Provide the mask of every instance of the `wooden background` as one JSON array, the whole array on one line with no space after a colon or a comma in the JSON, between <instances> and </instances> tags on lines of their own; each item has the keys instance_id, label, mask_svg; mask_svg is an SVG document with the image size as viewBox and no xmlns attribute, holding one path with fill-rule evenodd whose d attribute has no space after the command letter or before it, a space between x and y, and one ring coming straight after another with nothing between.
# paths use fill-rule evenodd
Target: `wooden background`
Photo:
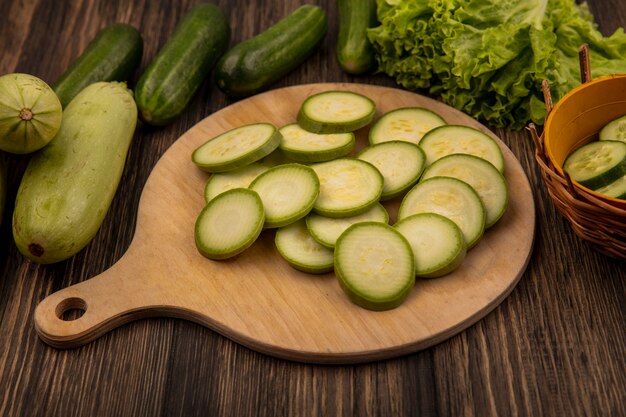
<instances>
[{"instance_id":1,"label":"wooden background","mask_svg":"<svg viewBox=\"0 0 626 417\"><path fill-rule=\"evenodd\" d=\"M32 315L37 304L50 293L90 278L113 265L130 246L140 194L151 169L162 154L185 131L211 113L233 103L207 80L185 113L170 126L158 129L139 125L122 180L106 220L91 245L70 260L46 267L24 261L12 242L10 226L12 203L28 157L10 155L8 201L0 229L0 416L316 416L320 415L397 416L626 416L626 262L607 258L579 239L557 213L548 197L534 160L533 145L526 132L496 131L522 163L533 187L537 213L535 248L527 270L509 297L488 316L464 332L432 348L396 359L354 366L318 366L284 361L251 351L199 325L176 319L147 319L126 325L79 349L61 351L48 347L35 335ZM130 23L141 30L145 44L142 70L170 35L176 23L195 1L4 0L0 2L0 73L27 72L53 83L101 27L117 21ZM382 75L354 77L341 72L334 57L337 28L337 11L335 1L319 0L329 15L329 32L321 49L298 69L280 81L275 87L315 82L360 82L394 87L394 81ZM231 19L232 44L254 35L299 6L299 0L263 1L223 0L217 2ZM626 25L626 2L619 0L589 0L590 7L604 35Z\"/></svg>"}]
</instances>

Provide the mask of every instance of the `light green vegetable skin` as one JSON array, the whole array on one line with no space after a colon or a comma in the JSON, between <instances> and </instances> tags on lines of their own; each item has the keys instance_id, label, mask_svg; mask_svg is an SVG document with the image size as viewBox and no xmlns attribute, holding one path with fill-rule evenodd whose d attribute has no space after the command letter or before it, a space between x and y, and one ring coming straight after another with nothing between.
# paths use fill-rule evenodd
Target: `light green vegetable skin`
<instances>
[{"instance_id":1,"label":"light green vegetable skin","mask_svg":"<svg viewBox=\"0 0 626 417\"><path fill-rule=\"evenodd\" d=\"M542 80L548 80L552 88L552 96L555 101L580 83L578 48L584 43L589 44L592 77L615 73L622 73L626 67L626 35L623 28L619 28L609 37L603 37L593 22L593 18L585 4L577 5L574 0L474 0L469 2L460 0L377 0L379 25L367 32L374 47L379 70L395 78L398 83L409 90L428 89L433 95L439 95L449 104L496 127L521 128L530 120L542 125L546 114L541 87Z\"/></svg>"},{"instance_id":2,"label":"light green vegetable skin","mask_svg":"<svg viewBox=\"0 0 626 417\"><path fill-rule=\"evenodd\" d=\"M17 247L24 256L33 261L47 264L61 261L74 255L89 243L100 227L116 191L125 163L127 153L137 122L137 111L132 94L123 83L111 82L94 83L82 91L65 108L60 131L51 143L31 158L18 189L13 216L13 234Z\"/></svg>"}]
</instances>

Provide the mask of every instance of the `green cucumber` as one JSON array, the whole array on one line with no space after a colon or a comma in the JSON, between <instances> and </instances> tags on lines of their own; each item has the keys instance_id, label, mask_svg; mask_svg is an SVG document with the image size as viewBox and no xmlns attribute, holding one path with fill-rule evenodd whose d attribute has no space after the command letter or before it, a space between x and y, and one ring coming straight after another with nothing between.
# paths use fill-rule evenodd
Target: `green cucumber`
<instances>
[{"instance_id":1,"label":"green cucumber","mask_svg":"<svg viewBox=\"0 0 626 417\"><path fill-rule=\"evenodd\" d=\"M114 23L100 30L82 53L52 86L64 108L80 91L92 83L104 81L122 81L129 82L141 62L143 50L143 39L137 29L128 24Z\"/></svg>"},{"instance_id":2,"label":"green cucumber","mask_svg":"<svg viewBox=\"0 0 626 417\"><path fill-rule=\"evenodd\" d=\"M375 222L362 222L350 226L338 239L335 248L335 271L342 289L355 304L370 310L387 310L399 306L406 298L413 287L415 280L415 265L414 256L409 243L403 235L395 229L387 224Z\"/></svg>"},{"instance_id":3,"label":"green cucumber","mask_svg":"<svg viewBox=\"0 0 626 417\"><path fill-rule=\"evenodd\" d=\"M423 278L434 278L449 274L460 266L466 255L466 246L462 232L454 222L444 216L434 213L420 213L404 218L393 226L405 237L411 246L415 258L416 276Z\"/></svg>"},{"instance_id":4,"label":"green cucumber","mask_svg":"<svg viewBox=\"0 0 626 417\"><path fill-rule=\"evenodd\" d=\"M203 209L196 220L194 232L196 247L201 254L209 259L218 260L230 258L241 253L255 242L262 230L265 219L263 205L259 196L256 192L243 188L236 188L225 192L212 199Z\"/></svg>"},{"instance_id":5,"label":"green cucumber","mask_svg":"<svg viewBox=\"0 0 626 417\"><path fill-rule=\"evenodd\" d=\"M424 153L421 148L412 143L401 141L394 141L390 142L384 142L371 146L365 148L358 154L357 158L370 163L376 167L381 173L384 179L384 185L383 192L380 198L382 201L394 198L402 194L414 185L420 177L425 167L426 158Z\"/></svg>"},{"instance_id":6,"label":"green cucumber","mask_svg":"<svg viewBox=\"0 0 626 417\"><path fill-rule=\"evenodd\" d=\"M261 174L269 169L270 167L264 164L258 163L254 163L235 170L211 175L205 186L204 193L205 200L207 203L221 193L236 188L247 188L253 180Z\"/></svg>"},{"instance_id":7,"label":"green cucumber","mask_svg":"<svg viewBox=\"0 0 626 417\"><path fill-rule=\"evenodd\" d=\"M326 35L327 29L327 16L322 8L312 5L303 5L271 27L257 35L236 45L223 55L216 67L215 79L219 88L229 96L240 97L251 95L266 89L298 66L316 50Z\"/></svg>"},{"instance_id":8,"label":"green cucumber","mask_svg":"<svg viewBox=\"0 0 626 417\"><path fill-rule=\"evenodd\" d=\"M212 4L198 4L191 9L178 24L174 32L141 76L135 90L135 98L142 120L151 125L162 126L169 123L183 112L201 84L205 80L216 63L226 50L230 40L230 28L228 20L219 7Z\"/></svg>"},{"instance_id":9,"label":"green cucumber","mask_svg":"<svg viewBox=\"0 0 626 417\"><path fill-rule=\"evenodd\" d=\"M194 164L203 170L209 172L224 172L244 167L263 158L271 153L279 146L281 139L281 134L275 126L269 123L256 123L238 127L223 133L209 140L194 150L191 157Z\"/></svg>"},{"instance_id":10,"label":"green cucumber","mask_svg":"<svg viewBox=\"0 0 626 417\"><path fill-rule=\"evenodd\" d=\"M318 274L326 273L332 271L334 267L334 252L315 241L307 229L304 219L302 219L289 225L278 229L275 236L275 244L281 256L294 268L303 272Z\"/></svg>"},{"instance_id":11,"label":"green cucumber","mask_svg":"<svg viewBox=\"0 0 626 417\"><path fill-rule=\"evenodd\" d=\"M389 141L404 141L418 144L424 135L431 130L440 126L446 125L446 121L439 115L431 110L419 107L403 107L388 112L382 115L371 128L368 136L369 142L371 145Z\"/></svg>"},{"instance_id":12,"label":"green cucumber","mask_svg":"<svg viewBox=\"0 0 626 417\"><path fill-rule=\"evenodd\" d=\"M336 56L341 68L348 73L353 74L361 74L373 69L375 62L374 50L367 36L367 29L377 24L376 4L376 0L338 0L337 4L339 16L339 27L336 51Z\"/></svg>"},{"instance_id":13,"label":"green cucumber","mask_svg":"<svg viewBox=\"0 0 626 417\"><path fill-rule=\"evenodd\" d=\"M599 135L599 140L615 140L619 141L626 142L626 114L608 123L600 130Z\"/></svg>"},{"instance_id":14,"label":"green cucumber","mask_svg":"<svg viewBox=\"0 0 626 417\"><path fill-rule=\"evenodd\" d=\"M352 132L369 124L372 120L376 111L376 105L371 99L363 95L350 91L326 91L309 96L302 104L297 117L298 124L304 129L314 133L324 134Z\"/></svg>"},{"instance_id":15,"label":"green cucumber","mask_svg":"<svg viewBox=\"0 0 626 417\"><path fill-rule=\"evenodd\" d=\"M571 179L588 188L593 189L604 187L626 174L626 142L607 140L590 142L576 149L568 155L563 165L563 169L570 175Z\"/></svg>"},{"instance_id":16,"label":"green cucumber","mask_svg":"<svg viewBox=\"0 0 626 417\"><path fill-rule=\"evenodd\" d=\"M611 183L603 187L596 189L595 192L604 195L608 197L619 199L626 200L626 174Z\"/></svg>"},{"instance_id":17,"label":"green cucumber","mask_svg":"<svg viewBox=\"0 0 626 417\"><path fill-rule=\"evenodd\" d=\"M265 228L275 228L285 226L306 216L311 210L320 193L320 181L311 167L295 163L276 166L261 174L250 184L249 188L257 192L262 200L265 211Z\"/></svg>"},{"instance_id":18,"label":"green cucumber","mask_svg":"<svg viewBox=\"0 0 626 417\"><path fill-rule=\"evenodd\" d=\"M281 127L282 140L279 147L285 156L294 161L304 163L309 163L322 162L334 159L348 155L355 148L355 136L352 132L336 134L316 134L303 129L296 123Z\"/></svg>"},{"instance_id":19,"label":"green cucumber","mask_svg":"<svg viewBox=\"0 0 626 417\"><path fill-rule=\"evenodd\" d=\"M131 91L127 89L124 83L110 82L100 82L91 85L81 91L65 108L61 128L54 140L32 157L28 164L17 193L13 218L13 234L18 250L28 258L39 263L54 263L73 256L89 243L100 227L115 194L124 168L127 153L137 122L137 111Z\"/></svg>"}]
</instances>

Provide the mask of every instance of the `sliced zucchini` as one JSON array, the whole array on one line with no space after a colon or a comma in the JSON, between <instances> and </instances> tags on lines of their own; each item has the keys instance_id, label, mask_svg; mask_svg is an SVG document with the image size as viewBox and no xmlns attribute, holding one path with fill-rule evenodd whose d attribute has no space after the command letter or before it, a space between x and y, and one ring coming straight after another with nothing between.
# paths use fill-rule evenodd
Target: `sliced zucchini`
<instances>
[{"instance_id":1,"label":"sliced zucchini","mask_svg":"<svg viewBox=\"0 0 626 417\"><path fill-rule=\"evenodd\" d=\"M415 283L415 263L413 254L409 243L404 236L392 227L384 223L372 222L362 222L350 226L339 238L336 245L334 259L335 271L341 287L353 302L362 307L372 310L387 310L399 306L406 298Z\"/></svg>"},{"instance_id":2,"label":"sliced zucchini","mask_svg":"<svg viewBox=\"0 0 626 417\"><path fill-rule=\"evenodd\" d=\"M613 120L607 124L600 130L599 135L599 140L615 140L619 141L626 142L626 115L625 115Z\"/></svg>"},{"instance_id":3,"label":"sliced zucchini","mask_svg":"<svg viewBox=\"0 0 626 417\"><path fill-rule=\"evenodd\" d=\"M416 145L412 143L400 141L393 141L391 142L383 142L366 148L360 152L357 158L370 163L376 167L381 173L384 179L384 187L380 200L389 200L402 194L417 182L421 175L425 166L426 157L422 149Z\"/></svg>"},{"instance_id":4,"label":"sliced zucchini","mask_svg":"<svg viewBox=\"0 0 626 417\"><path fill-rule=\"evenodd\" d=\"M320 193L320 182L315 172L309 167L300 164L292 163L274 167L261 174L250 184L249 188L257 192L262 200L265 211L265 228L275 228L285 226L307 215L312 208Z\"/></svg>"},{"instance_id":5,"label":"sliced zucchini","mask_svg":"<svg viewBox=\"0 0 626 417\"><path fill-rule=\"evenodd\" d=\"M302 128L314 133L326 134L331 133L341 133L352 132L369 124L372 120L375 114L376 108L374 101L363 95L349 91L325 91L327 92L318 93L307 98L303 103L299 111L297 118L298 123Z\"/></svg>"},{"instance_id":6,"label":"sliced zucchini","mask_svg":"<svg viewBox=\"0 0 626 417\"><path fill-rule=\"evenodd\" d=\"M230 171L221 173L216 173L210 176L204 189L204 196L207 203L221 193L236 188L247 188L256 177L270 168L269 166L259 163L253 163L247 166Z\"/></svg>"},{"instance_id":7,"label":"sliced zucchini","mask_svg":"<svg viewBox=\"0 0 626 417\"><path fill-rule=\"evenodd\" d=\"M563 169L568 173L573 180L586 187L592 189L596 189L607 186L622 176L626 174L626 142L607 140L589 142L570 153L564 162Z\"/></svg>"},{"instance_id":8,"label":"sliced zucchini","mask_svg":"<svg viewBox=\"0 0 626 417\"><path fill-rule=\"evenodd\" d=\"M281 134L275 126L269 123L256 123L238 127L216 136L197 148L192 154L192 161L200 168L208 172L223 172L243 167L257 161L271 153L279 146L281 139Z\"/></svg>"},{"instance_id":9,"label":"sliced zucchini","mask_svg":"<svg viewBox=\"0 0 626 417\"><path fill-rule=\"evenodd\" d=\"M488 161L494 165L500 172L504 172L504 159L501 149L493 138L478 130L467 126L457 125L448 125L435 128L426 134L422 139L419 144L427 155L427 166L439 159L450 154L461 153L475 155Z\"/></svg>"},{"instance_id":10,"label":"sliced zucchini","mask_svg":"<svg viewBox=\"0 0 626 417\"><path fill-rule=\"evenodd\" d=\"M294 268L303 272L318 274L326 273L332 271L334 267L334 251L321 245L313 239L306 226L304 219L302 219L284 227L279 228L276 232L275 239L275 244L281 256Z\"/></svg>"},{"instance_id":11,"label":"sliced zucchini","mask_svg":"<svg viewBox=\"0 0 626 417\"><path fill-rule=\"evenodd\" d=\"M282 137L279 147L285 156L296 162L307 163L323 162L345 156L351 152L355 145L355 137L353 132L334 134L319 134L310 132L302 128L296 123L282 127L280 130Z\"/></svg>"},{"instance_id":12,"label":"sliced zucchini","mask_svg":"<svg viewBox=\"0 0 626 417\"><path fill-rule=\"evenodd\" d=\"M626 174L611 183L594 191L598 192L596 193L602 194L608 197L619 199L626 200Z\"/></svg>"},{"instance_id":13,"label":"sliced zucchini","mask_svg":"<svg viewBox=\"0 0 626 417\"><path fill-rule=\"evenodd\" d=\"M466 255L466 245L461 231L457 225L449 219L436 213L420 213L405 218L393 226L409 241L415 257L416 277L433 278L445 275L455 270L460 266Z\"/></svg>"},{"instance_id":14,"label":"sliced zucchini","mask_svg":"<svg viewBox=\"0 0 626 417\"><path fill-rule=\"evenodd\" d=\"M461 229L468 249L472 248L479 240L484 233L486 216L486 211L476 191L466 183L455 178L445 177L434 177L427 180L420 182L409 191L403 199L398 212L398 221L415 214L430 212L440 214L450 219Z\"/></svg>"},{"instance_id":15,"label":"sliced zucchini","mask_svg":"<svg viewBox=\"0 0 626 417\"><path fill-rule=\"evenodd\" d=\"M438 176L453 177L465 182L469 184L478 194L486 210L486 228L493 226L502 216L506 210L508 205L508 190L504 176L490 163L483 159L472 155L464 154L453 154L444 157L436 161L426 169L419 181Z\"/></svg>"},{"instance_id":16,"label":"sliced zucchini","mask_svg":"<svg viewBox=\"0 0 626 417\"><path fill-rule=\"evenodd\" d=\"M406 107L393 110L386 113L374 124L369 133L369 143L373 145L376 144L389 141L404 141L418 144L423 136L428 132L436 127L446 125L446 121L441 116L430 110L419 107Z\"/></svg>"},{"instance_id":17,"label":"sliced zucchini","mask_svg":"<svg viewBox=\"0 0 626 417\"><path fill-rule=\"evenodd\" d=\"M367 221L371 221L384 223L388 223L389 219L388 211L380 204L375 204L372 208L365 212L355 216L344 218L332 218L312 213L306 217L306 224L309 231L315 240L322 245L328 248L334 248L338 238L347 228L353 224Z\"/></svg>"},{"instance_id":18,"label":"sliced zucchini","mask_svg":"<svg viewBox=\"0 0 626 417\"><path fill-rule=\"evenodd\" d=\"M262 201L257 193L249 189L237 188L225 192L212 199L199 214L195 224L195 241L198 251L204 256L210 259L219 260L235 256L251 246L261 233L265 219Z\"/></svg>"},{"instance_id":19,"label":"sliced zucchini","mask_svg":"<svg viewBox=\"0 0 626 417\"><path fill-rule=\"evenodd\" d=\"M382 192L384 184L382 175L372 164L357 159L347 158L341 158L335 160L311 165L320 180L320 194L313 208L314 212L329 217L351 217L367 211L378 202Z\"/></svg>"}]
</instances>

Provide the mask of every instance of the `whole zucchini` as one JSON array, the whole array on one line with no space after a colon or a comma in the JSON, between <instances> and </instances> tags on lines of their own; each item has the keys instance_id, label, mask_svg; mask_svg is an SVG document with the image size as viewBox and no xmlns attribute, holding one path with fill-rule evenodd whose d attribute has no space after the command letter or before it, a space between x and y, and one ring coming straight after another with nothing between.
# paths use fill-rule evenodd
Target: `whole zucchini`
<instances>
[{"instance_id":1,"label":"whole zucchini","mask_svg":"<svg viewBox=\"0 0 626 417\"><path fill-rule=\"evenodd\" d=\"M85 87L95 82L104 81L129 81L141 61L143 50L143 40L139 32L134 27L127 24L116 23L106 27L98 32L96 36L86 48L54 85L53 88L64 107Z\"/></svg>"},{"instance_id":2,"label":"whole zucchini","mask_svg":"<svg viewBox=\"0 0 626 417\"><path fill-rule=\"evenodd\" d=\"M141 117L146 123L159 126L168 124L184 110L198 88L227 48L230 40L230 28L227 18L217 6L210 4L198 4L189 11L177 26L176 30L139 79L135 91L135 99L139 108Z\"/></svg>"},{"instance_id":3,"label":"whole zucchini","mask_svg":"<svg viewBox=\"0 0 626 417\"><path fill-rule=\"evenodd\" d=\"M377 20L375 0L338 0L339 24L339 28L336 53L339 64L344 71L353 74L362 74L373 68L375 62L374 51L367 36L367 29L376 25Z\"/></svg>"},{"instance_id":4,"label":"whole zucchini","mask_svg":"<svg viewBox=\"0 0 626 417\"><path fill-rule=\"evenodd\" d=\"M229 96L241 97L253 94L264 90L299 65L316 50L324 38L327 31L327 16L322 8L312 5L303 5L271 27L256 36L238 44L228 51L221 59L216 68L216 81L219 88Z\"/></svg>"},{"instance_id":5,"label":"whole zucchini","mask_svg":"<svg viewBox=\"0 0 626 417\"><path fill-rule=\"evenodd\" d=\"M69 103L64 112L60 131L50 144L34 155L28 164L17 193L13 217L13 234L17 247L25 257L39 263L54 263L73 256L90 242L100 227L115 193L123 171L127 153L137 122L137 111L132 94L123 83L111 82L99 82L86 87Z\"/></svg>"}]
</instances>

